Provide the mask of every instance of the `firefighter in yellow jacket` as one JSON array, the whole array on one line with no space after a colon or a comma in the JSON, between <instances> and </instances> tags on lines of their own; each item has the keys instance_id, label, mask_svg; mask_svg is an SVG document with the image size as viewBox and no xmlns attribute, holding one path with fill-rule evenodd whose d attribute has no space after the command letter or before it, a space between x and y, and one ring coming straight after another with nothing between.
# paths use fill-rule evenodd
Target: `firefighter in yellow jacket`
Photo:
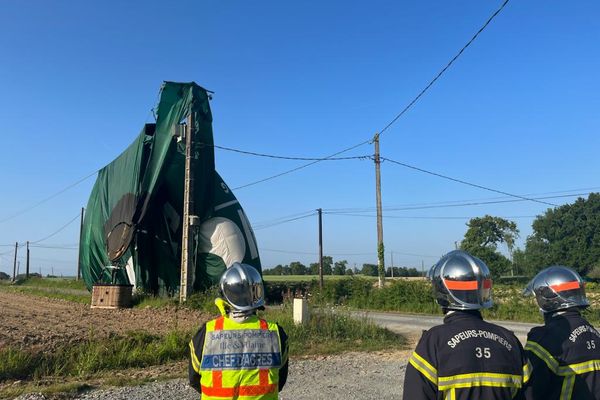
<instances>
[{"instance_id":1,"label":"firefighter in yellow jacket","mask_svg":"<svg viewBox=\"0 0 600 400\"><path fill-rule=\"evenodd\" d=\"M221 316L206 323L196 334L190 342L189 384L202 394L202 400L237 399L241 400L278 399L278 394L285 384L288 371L287 346L287 336L282 328L257 316L255 311L264 307L264 289L261 276L255 268L246 264L235 263L226 270L221 278L220 287L223 299L219 298L215 301L221 312Z\"/></svg>"}]
</instances>

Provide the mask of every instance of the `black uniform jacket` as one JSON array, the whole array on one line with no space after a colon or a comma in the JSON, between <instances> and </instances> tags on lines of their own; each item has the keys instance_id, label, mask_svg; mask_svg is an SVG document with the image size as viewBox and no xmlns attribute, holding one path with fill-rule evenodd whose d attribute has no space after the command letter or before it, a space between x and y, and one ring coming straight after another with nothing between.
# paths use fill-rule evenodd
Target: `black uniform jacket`
<instances>
[{"instance_id":1,"label":"black uniform jacket","mask_svg":"<svg viewBox=\"0 0 600 400\"><path fill-rule=\"evenodd\" d=\"M206 332L206 324L204 324L198 331L192 339L193 346L196 352L196 354L201 355L203 350ZM196 372L193 367L191 357L189 358L188 372L189 384L197 391L201 394L200 383L201 375ZM285 356L285 363L279 370L279 375L278 390L281 391L287 381L288 371L288 358ZM282 327L278 325L278 331L281 342L281 350L287 352L288 347L288 339L287 335Z\"/></svg>"},{"instance_id":2,"label":"black uniform jacket","mask_svg":"<svg viewBox=\"0 0 600 400\"><path fill-rule=\"evenodd\" d=\"M403 400L464 400L483 399L487 400L522 399L522 387L528 380L530 367L521 344L512 332L499 326L484 321L478 311L455 311L446 315L443 324L424 332L407 366L404 384Z\"/></svg>"},{"instance_id":3,"label":"black uniform jacket","mask_svg":"<svg viewBox=\"0 0 600 400\"><path fill-rule=\"evenodd\" d=\"M560 400L577 400L600 399L600 333L585 320L575 308L570 310L545 316L545 325L533 328L528 335L528 340L525 348L533 368L530 382L525 393L527 399Z\"/></svg>"}]
</instances>

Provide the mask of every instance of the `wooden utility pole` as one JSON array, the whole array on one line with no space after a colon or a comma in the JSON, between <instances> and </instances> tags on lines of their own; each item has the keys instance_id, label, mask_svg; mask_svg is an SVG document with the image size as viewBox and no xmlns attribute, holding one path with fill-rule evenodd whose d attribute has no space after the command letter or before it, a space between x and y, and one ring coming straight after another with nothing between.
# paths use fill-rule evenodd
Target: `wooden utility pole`
<instances>
[{"instance_id":1,"label":"wooden utility pole","mask_svg":"<svg viewBox=\"0 0 600 400\"><path fill-rule=\"evenodd\" d=\"M393 251L391 251L391 275L392 279L394 276L394 272L393 267L394 269L393 255Z\"/></svg>"},{"instance_id":2,"label":"wooden utility pole","mask_svg":"<svg viewBox=\"0 0 600 400\"><path fill-rule=\"evenodd\" d=\"M320 289L323 289L323 256L322 235L322 209L320 208L316 210L318 211L319 232L319 285Z\"/></svg>"},{"instance_id":3,"label":"wooden utility pole","mask_svg":"<svg viewBox=\"0 0 600 400\"><path fill-rule=\"evenodd\" d=\"M27 241L26 248L26 278L29 278L30 264L30 256L29 241Z\"/></svg>"},{"instance_id":4,"label":"wooden utility pole","mask_svg":"<svg viewBox=\"0 0 600 400\"><path fill-rule=\"evenodd\" d=\"M83 229L84 217L84 212L85 210L83 206L81 209L80 229L79 238L79 242L81 248L81 241ZM81 274L81 262L79 257L78 256L77 275L77 280L80 280Z\"/></svg>"},{"instance_id":5,"label":"wooden utility pole","mask_svg":"<svg viewBox=\"0 0 600 400\"><path fill-rule=\"evenodd\" d=\"M190 227L192 218L195 212L194 205L194 160L195 158L193 153L195 130L195 119L191 110L187 120L186 136L185 171L184 186L182 244L181 273L179 302L182 303L186 301L191 283L192 257L191 252L193 247L192 242L193 237L190 234Z\"/></svg>"},{"instance_id":6,"label":"wooden utility pole","mask_svg":"<svg viewBox=\"0 0 600 400\"><path fill-rule=\"evenodd\" d=\"M18 246L18 242L16 242L15 245L14 261L13 266L13 277L12 281L15 282L16 280L16 276L17 258Z\"/></svg>"},{"instance_id":7,"label":"wooden utility pole","mask_svg":"<svg viewBox=\"0 0 600 400\"><path fill-rule=\"evenodd\" d=\"M378 284L381 289L384 285L385 273L384 248L383 237L382 210L381 191L380 164L379 133L376 133L373 139L375 147L375 155L374 160L375 164L376 184L376 196L377 218L377 237L378 243L377 247L378 261Z\"/></svg>"}]
</instances>

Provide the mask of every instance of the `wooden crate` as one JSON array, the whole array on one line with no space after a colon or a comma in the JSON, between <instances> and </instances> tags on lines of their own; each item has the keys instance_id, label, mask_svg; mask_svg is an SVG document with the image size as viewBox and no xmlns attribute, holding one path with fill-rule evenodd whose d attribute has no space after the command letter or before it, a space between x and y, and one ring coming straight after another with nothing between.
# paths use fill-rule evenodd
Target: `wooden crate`
<instances>
[{"instance_id":1,"label":"wooden crate","mask_svg":"<svg viewBox=\"0 0 600 400\"><path fill-rule=\"evenodd\" d=\"M114 309L130 307L132 298L132 285L101 284L93 284L91 308L101 308Z\"/></svg>"}]
</instances>

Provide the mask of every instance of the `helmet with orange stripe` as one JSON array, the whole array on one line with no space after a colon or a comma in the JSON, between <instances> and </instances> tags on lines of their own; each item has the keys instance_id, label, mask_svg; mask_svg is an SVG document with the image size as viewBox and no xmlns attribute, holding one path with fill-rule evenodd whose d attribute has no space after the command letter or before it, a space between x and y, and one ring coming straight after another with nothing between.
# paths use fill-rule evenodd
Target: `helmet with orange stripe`
<instances>
[{"instance_id":1,"label":"helmet with orange stripe","mask_svg":"<svg viewBox=\"0 0 600 400\"><path fill-rule=\"evenodd\" d=\"M475 310L492 307L493 303L491 294L492 282L489 269L483 261L464 251L456 250L445 255L430 269L429 278L431 279L436 300L444 309L457 310Z\"/></svg>"},{"instance_id":2,"label":"helmet with orange stripe","mask_svg":"<svg viewBox=\"0 0 600 400\"><path fill-rule=\"evenodd\" d=\"M573 307L588 307L589 303L586 297L585 291L584 282L578 273L569 267L563 266L551 266L539 272L529 283L524 290L523 295L535 295L539 307L542 312L548 313Z\"/></svg>"}]
</instances>

